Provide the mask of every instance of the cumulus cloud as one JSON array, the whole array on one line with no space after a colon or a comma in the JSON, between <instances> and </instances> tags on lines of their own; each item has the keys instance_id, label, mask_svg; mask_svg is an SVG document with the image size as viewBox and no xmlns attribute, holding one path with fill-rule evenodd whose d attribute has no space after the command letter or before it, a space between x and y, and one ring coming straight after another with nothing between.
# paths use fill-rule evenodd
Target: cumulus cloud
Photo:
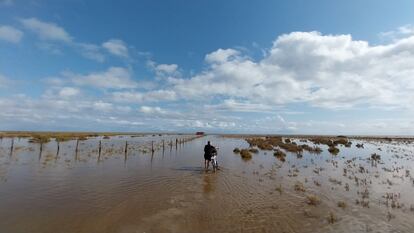
<instances>
[{"instance_id":1,"label":"cumulus cloud","mask_svg":"<svg viewBox=\"0 0 414 233\"><path fill-rule=\"evenodd\" d=\"M84 75L78 74L66 74L75 84L107 89L125 89L136 88L137 84L131 77L131 73L128 69L121 67L109 67L108 70L100 72L95 72L88 74Z\"/></svg>"},{"instance_id":2,"label":"cumulus cloud","mask_svg":"<svg viewBox=\"0 0 414 233\"><path fill-rule=\"evenodd\" d=\"M3 25L1 26L0 24L0 40L2 40L13 43L19 43L23 35L23 32L11 26Z\"/></svg>"},{"instance_id":3,"label":"cumulus cloud","mask_svg":"<svg viewBox=\"0 0 414 233\"><path fill-rule=\"evenodd\" d=\"M365 41L355 40L349 35L324 35L318 32L294 32L277 37L270 48L266 50L262 58L254 59L241 50L233 49L219 49L210 53L205 56L205 68L187 77L176 75L179 65L151 63L151 70L155 72L156 76L165 75L163 81L143 89L139 82L134 80L131 70L123 67L110 67L106 70L82 74L64 73L61 77L48 79L55 87L51 96L44 96L41 100L25 99L0 99L0 107L7 110L0 113L0 120L22 119L27 120L62 119L66 117L73 119L85 116L82 122L108 123L129 126L146 126L156 128L192 129L203 128L214 130L227 129L238 132L284 132L307 133L389 133L398 134L414 131L414 121L407 119L365 119L337 121L318 121L318 113L314 113L315 108L338 109L358 109L362 107L371 111L386 111L391 108L401 113L413 109L414 95L414 38L406 29L397 29L405 33L403 37L381 45L371 45ZM75 102L81 91L80 86L98 88L103 94L101 99L92 98L88 99L80 98ZM291 119L280 111L297 104L309 111L308 115ZM101 52L102 46L88 46L92 54ZM150 106L155 103L163 107Z\"/></svg>"},{"instance_id":4,"label":"cumulus cloud","mask_svg":"<svg viewBox=\"0 0 414 233\"><path fill-rule=\"evenodd\" d=\"M55 41L59 41L67 43L72 41L73 40L71 36L61 27L57 25L54 23L42 21L36 18L29 18L25 19L21 19L20 21L23 25L23 26L32 31L38 35L40 39L45 40Z\"/></svg>"},{"instance_id":5,"label":"cumulus cloud","mask_svg":"<svg viewBox=\"0 0 414 233\"><path fill-rule=\"evenodd\" d=\"M414 37L407 37L386 45L371 46L365 41L356 41L349 35L323 35L318 32L294 32L289 34L281 35L276 39L264 58L256 61L233 49L226 50L220 49L206 56L206 62L211 65L205 70L188 79L181 79L173 78L169 79L173 89L181 98L192 99L203 99L207 97L220 96L230 98L237 98L254 104L261 103L268 105L282 105L292 103L307 103L313 106L328 108L348 108L361 105L376 107L392 107L407 108L411 107L414 100L413 90L414 84L412 77L414 73Z\"/></svg>"},{"instance_id":6,"label":"cumulus cloud","mask_svg":"<svg viewBox=\"0 0 414 233\"><path fill-rule=\"evenodd\" d=\"M156 75L158 78L171 77L179 76L180 74L180 72L178 70L178 65L176 64L157 64L159 65L154 65L154 68Z\"/></svg>"},{"instance_id":7,"label":"cumulus cloud","mask_svg":"<svg viewBox=\"0 0 414 233\"><path fill-rule=\"evenodd\" d=\"M117 56L126 58L129 56L128 51L128 49L126 43L119 39L110 39L102 44L102 48L103 47L108 50L108 52L112 54Z\"/></svg>"},{"instance_id":8,"label":"cumulus cloud","mask_svg":"<svg viewBox=\"0 0 414 233\"><path fill-rule=\"evenodd\" d=\"M230 59L234 58L238 58L240 54L240 52L236 50L232 49L219 49L205 56L205 58L206 62L211 63L222 63L226 62Z\"/></svg>"}]
</instances>

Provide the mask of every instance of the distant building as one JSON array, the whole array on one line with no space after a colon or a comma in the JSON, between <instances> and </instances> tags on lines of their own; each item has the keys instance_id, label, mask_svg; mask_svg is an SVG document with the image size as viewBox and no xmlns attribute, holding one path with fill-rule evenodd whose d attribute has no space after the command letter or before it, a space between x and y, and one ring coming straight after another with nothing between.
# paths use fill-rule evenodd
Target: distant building
<instances>
[{"instance_id":1,"label":"distant building","mask_svg":"<svg viewBox=\"0 0 414 233\"><path fill-rule=\"evenodd\" d=\"M197 134L195 135L204 135L205 133L200 131L195 133Z\"/></svg>"}]
</instances>

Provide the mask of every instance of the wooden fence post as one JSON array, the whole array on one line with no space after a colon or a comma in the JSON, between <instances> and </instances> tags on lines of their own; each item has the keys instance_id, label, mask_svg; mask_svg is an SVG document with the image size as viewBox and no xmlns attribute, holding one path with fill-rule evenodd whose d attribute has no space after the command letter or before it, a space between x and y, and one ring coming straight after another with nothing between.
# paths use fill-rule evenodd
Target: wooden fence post
<instances>
[{"instance_id":1,"label":"wooden fence post","mask_svg":"<svg viewBox=\"0 0 414 233\"><path fill-rule=\"evenodd\" d=\"M75 151L75 161L79 160L78 159L78 153L79 139L77 139Z\"/></svg>"},{"instance_id":2,"label":"wooden fence post","mask_svg":"<svg viewBox=\"0 0 414 233\"><path fill-rule=\"evenodd\" d=\"M98 155L98 162L100 160L101 154L101 140L99 140L99 144Z\"/></svg>"},{"instance_id":3,"label":"wooden fence post","mask_svg":"<svg viewBox=\"0 0 414 233\"><path fill-rule=\"evenodd\" d=\"M10 151L10 156L12 156L14 147L14 138L12 138L11 146Z\"/></svg>"}]
</instances>

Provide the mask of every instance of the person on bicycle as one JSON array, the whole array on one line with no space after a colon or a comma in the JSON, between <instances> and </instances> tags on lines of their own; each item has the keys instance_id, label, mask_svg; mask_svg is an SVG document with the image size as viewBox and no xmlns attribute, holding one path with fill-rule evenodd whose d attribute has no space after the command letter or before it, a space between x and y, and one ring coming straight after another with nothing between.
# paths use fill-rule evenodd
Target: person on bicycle
<instances>
[{"instance_id":1,"label":"person on bicycle","mask_svg":"<svg viewBox=\"0 0 414 233\"><path fill-rule=\"evenodd\" d=\"M209 167L209 163L210 165L211 158L213 155L214 151L216 151L215 147L210 144L210 142L209 140L206 146L205 144L204 151L204 156L205 162L204 160L205 169L208 169Z\"/></svg>"}]
</instances>

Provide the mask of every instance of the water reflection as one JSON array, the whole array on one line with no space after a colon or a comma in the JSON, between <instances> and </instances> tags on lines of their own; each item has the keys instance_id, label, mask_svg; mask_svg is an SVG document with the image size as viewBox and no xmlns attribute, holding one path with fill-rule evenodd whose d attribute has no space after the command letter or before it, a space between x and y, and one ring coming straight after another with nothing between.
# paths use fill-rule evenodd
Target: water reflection
<instances>
[{"instance_id":1,"label":"water reflection","mask_svg":"<svg viewBox=\"0 0 414 233\"><path fill-rule=\"evenodd\" d=\"M414 186L412 174L414 166L413 144L392 141L388 142L354 140L352 147L340 147L339 155L331 155L323 145L321 154L303 153L299 156L287 152L283 162L274 157L273 151L261 150L253 155L251 160L245 161L237 154L233 153L234 147L247 148L247 143L243 139L224 138L217 136L206 137L183 143L174 139L180 136L173 135L167 137L151 136L134 138L127 136L108 139L94 138L83 141L48 142L42 145L30 143L25 139L1 139L0 154L0 232L171 232L173 228L177 232L362 232L368 230L374 232L414 232L414 201L412 197ZM220 148L219 153L220 170L215 173L203 169L203 148L207 139ZM297 139L295 143L313 146L311 142ZM381 159L370 159L373 153L379 154ZM364 143L364 149L353 146Z\"/></svg>"}]
</instances>

